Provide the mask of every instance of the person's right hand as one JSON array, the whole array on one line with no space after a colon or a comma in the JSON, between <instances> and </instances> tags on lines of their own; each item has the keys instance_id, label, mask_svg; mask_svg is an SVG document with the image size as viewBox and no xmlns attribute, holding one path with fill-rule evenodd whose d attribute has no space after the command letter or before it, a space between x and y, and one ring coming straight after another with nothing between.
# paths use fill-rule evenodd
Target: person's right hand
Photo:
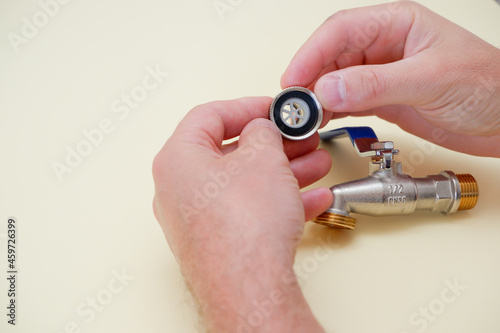
<instances>
[{"instance_id":1,"label":"person's right hand","mask_svg":"<svg viewBox=\"0 0 500 333\"><path fill-rule=\"evenodd\" d=\"M295 85L309 87L314 90L326 111L322 127L331 119L351 115L375 115L397 124L403 129L430 141L451 149L475 155L500 157L500 50L460 27L416 3L409 1L398 1L393 3L338 12L330 17L309 39L296 54L282 77L281 83L283 88Z\"/></svg>"}]
</instances>

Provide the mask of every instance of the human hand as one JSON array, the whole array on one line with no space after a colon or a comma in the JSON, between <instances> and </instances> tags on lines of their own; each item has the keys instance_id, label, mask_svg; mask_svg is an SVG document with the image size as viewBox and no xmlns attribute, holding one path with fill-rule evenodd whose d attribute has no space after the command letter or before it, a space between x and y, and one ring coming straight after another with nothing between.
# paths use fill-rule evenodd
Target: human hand
<instances>
[{"instance_id":1,"label":"human hand","mask_svg":"<svg viewBox=\"0 0 500 333\"><path fill-rule=\"evenodd\" d=\"M374 115L397 124L403 129L425 139L451 149L475 155L500 157L500 50L487 43L471 33L414 2L408 1L398 1L393 3L338 12L330 17L309 39L299 50L282 76L281 84L283 88L296 85L308 87L315 92L325 111L322 127L331 119L351 115L355 116Z\"/></svg>"},{"instance_id":2,"label":"human hand","mask_svg":"<svg viewBox=\"0 0 500 333\"><path fill-rule=\"evenodd\" d=\"M282 141L278 130L268 119L258 119L267 117L271 100L267 98L247 98L233 101L211 103L194 108L182 121L156 157L153 166L155 185L154 212L179 263L184 276L200 306L200 312L210 331L225 332L251 328L253 332L323 331L312 315L301 293L292 269L297 244L302 236L304 222L318 215L328 208L332 200L332 193L325 187L300 194L299 189L322 178L330 169L331 159L327 152L316 149L319 143L318 134L301 142ZM252 315L257 309L255 304L265 304L266 311L260 324ZM238 142L223 146L223 141L240 135Z\"/></svg>"}]
</instances>

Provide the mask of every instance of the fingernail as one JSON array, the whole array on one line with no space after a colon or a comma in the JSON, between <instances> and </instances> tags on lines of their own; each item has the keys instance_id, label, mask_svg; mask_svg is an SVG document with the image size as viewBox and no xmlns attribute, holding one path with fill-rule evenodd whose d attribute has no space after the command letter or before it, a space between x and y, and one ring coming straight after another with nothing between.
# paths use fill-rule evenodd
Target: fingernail
<instances>
[{"instance_id":1,"label":"fingernail","mask_svg":"<svg viewBox=\"0 0 500 333\"><path fill-rule=\"evenodd\" d=\"M335 75L326 75L318 81L317 86L317 95L321 103L324 107L328 109L332 109L340 106L344 104L346 96L346 89L344 80L341 76Z\"/></svg>"}]
</instances>

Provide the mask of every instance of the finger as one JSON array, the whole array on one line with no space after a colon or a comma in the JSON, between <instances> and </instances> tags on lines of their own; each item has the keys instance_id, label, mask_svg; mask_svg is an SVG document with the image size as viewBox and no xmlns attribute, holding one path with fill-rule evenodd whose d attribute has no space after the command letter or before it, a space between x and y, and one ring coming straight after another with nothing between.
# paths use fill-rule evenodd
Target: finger
<instances>
[{"instance_id":1,"label":"finger","mask_svg":"<svg viewBox=\"0 0 500 333\"><path fill-rule=\"evenodd\" d=\"M451 85L450 79L442 78L436 79L442 68L440 62L430 61L423 55L417 55L401 61L383 65L369 65L349 67L323 76L316 82L315 93L324 109L328 111L344 112L365 111L386 105L403 104L417 107L426 105L437 99L445 93Z\"/></svg>"},{"instance_id":2,"label":"finger","mask_svg":"<svg viewBox=\"0 0 500 333\"><path fill-rule=\"evenodd\" d=\"M290 167L294 175L298 182L300 188L307 186L323 178L330 170L332 163L330 155L326 150L320 149L307 154L290 161Z\"/></svg>"},{"instance_id":3,"label":"finger","mask_svg":"<svg viewBox=\"0 0 500 333\"><path fill-rule=\"evenodd\" d=\"M319 134L315 133L315 134L308 138L304 140L299 141L285 140L283 142L285 154L286 154L289 160L291 160L308 153L317 149L320 140L319 138ZM238 148L238 140L229 144L222 146L221 151L225 155L234 151Z\"/></svg>"},{"instance_id":4,"label":"finger","mask_svg":"<svg viewBox=\"0 0 500 333\"><path fill-rule=\"evenodd\" d=\"M221 149L223 140L232 138L239 135L245 126L253 119L268 117L271 98L267 97L250 97L234 100L213 102L198 106L191 110L181 122L172 136L185 142L192 143L210 148L213 150Z\"/></svg>"},{"instance_id":5,"label":"finger","mask_svg":"<svg viewBox=\"0 0 500 333\"><path fill-rule=\"evenodd\" d=\"M308 221L318 216L328 209L331 205L333 200L333 196L331 191L327 188L316 188L302 193L302 199L304 207L305 213L305 220Z\"/></svg>"},{"instance_id":6,"label":"finger","mask_svg":"<svg viewBox=\"0 0 500 333\"><path fill-rule=\"evenodd\" d=\"M308 86L318 77L322 70L330 65L343 54L364 51L365 57L365 63L384 63L402 59L404 52L404 42L413 21L411 8L416 5L410 2L402 4L398 1L392 3L343 11L334 14L321 25L298 51L280 80L283 88L295 85Z\"/></svg>"},{"instance_id":7,"label":"finger","mask_svg":"<svg viewBox=\"0 0 500 333\"><path fill-rule=\"evenodd\" d=\"M283 141L279 130L269 119L254 119L245 126L240 135L238 146L238 150L244 154L253 150L253 154L256 154L256 151L261 151L265 149L274 149L280 152L284 157L283 148ZM248 148L255 148L253 149L246 149Z\"/></svg>"},{"instance_id":8,"label":"finger","mask_svg":"<svg viewBox=\"0 0 500 333\"><path fill-rule=\"evenodd\" d=\"M460 152L480 156L487 156L496 157L500 155L500 151L499 138L494 136L489 137L479 136L473 136L463 135L459 133L455 133L437 127L422 116L410 107L404 106L388 106L373 111L373 114L380 118L396 124L404 130L435 144ZM457 119L450 119L451 124Z\"/></svg>"},{"instance_id":9,"label":"finger","mask_svg":"<svg viewBox=\"0 0 500 333\"><path fill-rule=\"evenodd\" d=\"M228 144L224 144L221 149L222 154L226 155L234 151L238 148L238 141L234 141Z\"/></svg>"},{"instance_id":10,"label":"finger","mask_svg":"<svg viewBox=\"0 0 500 333\"><path fill-rule=\"evenodd\" d=\"M356 53L345 53L339 56L333 63L326 67L322 69L320 73L311 84L307 87L309 90L314 91L315 84L320 77L331 72L348 67L364 64L364 55L361 51Z\"/></svg>"},{"instance_id":11,"label":"finger","mask_svg":"<svg viewBox=\"0 0 500 333\"><path fill-rule=\"evenodd\" d=\"M304 140L297 141L289 140L284 140L284 151L290 161L296 158L304 155L316 150L318 146L320 141L319 135L320 134L316 133L308 138Z\"/></svg>"}]
</instances>

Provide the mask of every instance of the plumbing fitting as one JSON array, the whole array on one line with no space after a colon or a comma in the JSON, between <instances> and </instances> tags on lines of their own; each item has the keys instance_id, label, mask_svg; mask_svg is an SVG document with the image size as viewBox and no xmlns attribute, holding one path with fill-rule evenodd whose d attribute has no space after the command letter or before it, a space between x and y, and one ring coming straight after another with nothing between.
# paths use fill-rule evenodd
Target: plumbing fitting
<instances>
[{"instance_id":1,"label":"plumbing fitting","mask_svg":"<svg viewBox=\"0 0 500 333\"><path fill-rule=\"evenodd\" d=\"M303 87L291 87L284 90L274 98L270 108L270 119L279 129L283 137L292 140L300 140L308 138L317 131L322 121L323 114L321 105L313 92Z\"/></svg>"},{"instance_id":2,"label":"plumbing fitting","mask_svg":"<svg viewBox=\"0 0 500 333\"><path fill-rule=\"evenodd\" d=\"M398 215L408 215L417 210L427 210L451 215L459 210L468 210L474 208L478 200L478 184L471 174L456 174L451 171L443 171L436 175L431 175L424 178L414 178L403 173L401 163L395 162L394 157L398 152L391 141L379 141L373 130L369 127L347 127L319 134L321 139L325 140L348 135L359 156L371 156L370 175L365 178L348 182L331 187L334 198L330 208L322 214L313 220L313 222L341 229L355 229L356 219L349 214L355 213L373 216Z\"/></svg>"}]
</instances>

